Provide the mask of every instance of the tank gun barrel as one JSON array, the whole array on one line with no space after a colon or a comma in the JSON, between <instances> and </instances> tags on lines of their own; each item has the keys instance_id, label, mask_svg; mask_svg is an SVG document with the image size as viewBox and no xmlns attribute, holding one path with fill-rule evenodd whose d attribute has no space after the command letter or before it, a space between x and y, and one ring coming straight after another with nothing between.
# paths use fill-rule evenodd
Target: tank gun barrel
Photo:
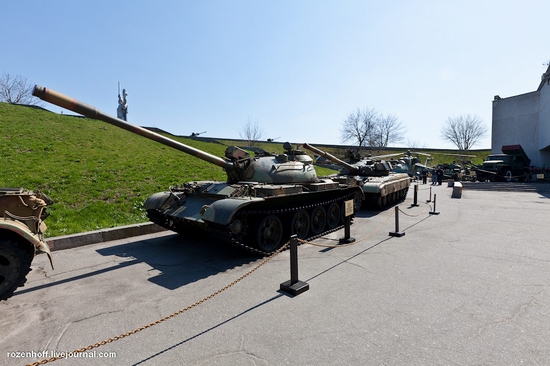
<instances>
[{"instance_id":1,"label":"tank gun barrel","mask_svg":"<svg viewBox=\"0 0 550 366\"><path fill-rule=\"evenodd\" d=\"M32 95L50 103L83 115L89 118L100 120L139 135L158 142L224 168L228 171L234 170L235 166L231 163L221 158L171 139L159 134L138 126L130 124L125 121L106 114L100 111L96 108L48 88L35 85Z\"/></svg>"},{"instance_id":2,"label":"tank gun barrel","mask_svg":"<svg viewBox=\"0 0 550 366\"><path fill-rule=\"evenodd\" d=\"M305 142L302 146L306 149L307 149L325 158L330 160L336 164L343 166L350 170L350 172L356 172L358 169L354 166L343 161L328 153L306 143Z\"/></svg>"}]
</instances>

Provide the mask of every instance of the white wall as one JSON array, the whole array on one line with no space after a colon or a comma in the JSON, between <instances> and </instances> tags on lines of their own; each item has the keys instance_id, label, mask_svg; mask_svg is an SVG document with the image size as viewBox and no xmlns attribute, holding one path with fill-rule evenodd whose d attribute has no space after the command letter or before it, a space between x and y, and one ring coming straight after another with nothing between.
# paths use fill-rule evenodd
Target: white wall
<instances>
[{"instance_id":1,"label":"white wall","mask_svg":"<svg viewBox=\"0 0 550 366\"><path fill-rule=\"evenodd\" d=\"M501 146L508 145L520 144L523 148L528 156L531 160L532 165L538 165L535 161L539 154L539 137L538 133L539 115L539 91L511 97L493 100L493 107L492 130L492 138L491 149L492 153L501 153Z\"/></svg>"}]
</instances>

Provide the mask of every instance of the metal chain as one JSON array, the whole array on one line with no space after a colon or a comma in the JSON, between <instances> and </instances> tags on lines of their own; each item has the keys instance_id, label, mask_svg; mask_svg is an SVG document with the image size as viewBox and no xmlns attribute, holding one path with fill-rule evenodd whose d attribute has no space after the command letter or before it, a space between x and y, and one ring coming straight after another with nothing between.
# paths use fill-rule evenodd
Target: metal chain
<instances>
[{"instance_id":1,"label":"metal chain","mask_svg":"<svg viewBox=\"0 0 550 366\"><path fill-rule=\"evenodd\" d=\"M286 243L256 266L248 272L244 274L229 284L206 297L176 312L148 324L122 334L79 349L74 350L72 353L80 353L88 351L137 333L175 317L203 303L230 288L254 272L288 247L290 242L288 240ZM360 239L352 243L334 245L322 244L304 240L298 239L299 242L305 244L309 244L320 247L335 248L349 246L357 244L365 240L380 230L387 222L393 214L393 211L390 211L383 223L382 223L372 232ZM26 366L38 366L64 358L64 356L56 356L29 364ZM409 216L408 214L407 214L400 209L398 210ZM419 214L420 216L426 209Z\"/></svg>"},{"instance_id":2,"label":"metal chain","mask_svg":"<svg viewBox=\"0 0 550 366\"><path fill-rule=\"evenodd\" d=\"M230 288L254 272L288 247L290 242L288 240L284 245L248 272L244 274L229 284L206 297L172 314L148 324L122 334L79 349L74 350L72 353L82 353L129 336L135 334L179 315L203 303ZM29 366L36 366L41 365L64 358L64 355L49 358L26 365Z\"/></svg>"},{"instance_id":3,"label":"metal chain","mask_svg":"<svg viewBox=\"0 0 550 366\"><path fill-rule=\"evenodd\" d=\"M405 212L399 208L398 209L400 212L407 216L412 217L417 217L421 215L429 208L432 206L426 203L426 208L418 214L414 215L409 214Z\"/></svg>"}]
</instances>

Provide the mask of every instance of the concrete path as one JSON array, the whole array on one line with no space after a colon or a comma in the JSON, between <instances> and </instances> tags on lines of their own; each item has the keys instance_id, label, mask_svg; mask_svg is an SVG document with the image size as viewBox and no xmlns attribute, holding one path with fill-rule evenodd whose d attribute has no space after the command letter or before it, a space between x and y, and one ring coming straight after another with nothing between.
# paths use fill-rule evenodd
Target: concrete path
<instances>
[{"instance_id":1,"label":"concrete path","mask_svg":"<svg viewBox=\"0 0 550 366\"><path fill-rule=\"evenodd\" d=\"M461 199L451 199L451 188L436 186L431 189L437 197L436 215L428 214L434 207L425 205L430 185L419 186L419 207L412 207L413 190L399 209L401 237L388 236L395 228L395 210L360 212L351 228L356 245L330 248L307 244L299 247L299 279L309 284L310 290L294 297L280 291L278 286L290 278L289 252L285 251L230 288L173 318L138 333L94 349L84 357L55 361L56 365L438 365L550 365L550 200L548 191L508 192L472 189L465 184ZM36 258L26 286L18 290L11 299L0 303L0 364L20 365L39 360L56 352L69 352L130 331L185 308L225 287L261 263L262 259L218 243L186 238L169 232L153 234L88 245L54 252L55 270L50 269L45 255ZM335 245L343 235L343 231L315 240L321 245Z\"/></svg>"}]
</instances>

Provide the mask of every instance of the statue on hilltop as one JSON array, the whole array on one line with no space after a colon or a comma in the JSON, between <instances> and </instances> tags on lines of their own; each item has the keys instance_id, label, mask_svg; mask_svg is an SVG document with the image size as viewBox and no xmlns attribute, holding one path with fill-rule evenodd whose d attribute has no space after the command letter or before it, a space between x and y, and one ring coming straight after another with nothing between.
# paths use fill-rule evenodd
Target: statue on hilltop
<instances>
[{"instance_id":1,"label":"statue on hilltop","mask_svg":"<svg viewBox=\"0 0 550 366\"><path fill-rule=\"evenodd\" d=\"M124 88L122 91L122 96L121 98L120 89L120 82L119 85L118 104L117 113L117 118L127 121L128 106L127 103L127 96L128 94Z\"/></svg>"}]
</instances>

